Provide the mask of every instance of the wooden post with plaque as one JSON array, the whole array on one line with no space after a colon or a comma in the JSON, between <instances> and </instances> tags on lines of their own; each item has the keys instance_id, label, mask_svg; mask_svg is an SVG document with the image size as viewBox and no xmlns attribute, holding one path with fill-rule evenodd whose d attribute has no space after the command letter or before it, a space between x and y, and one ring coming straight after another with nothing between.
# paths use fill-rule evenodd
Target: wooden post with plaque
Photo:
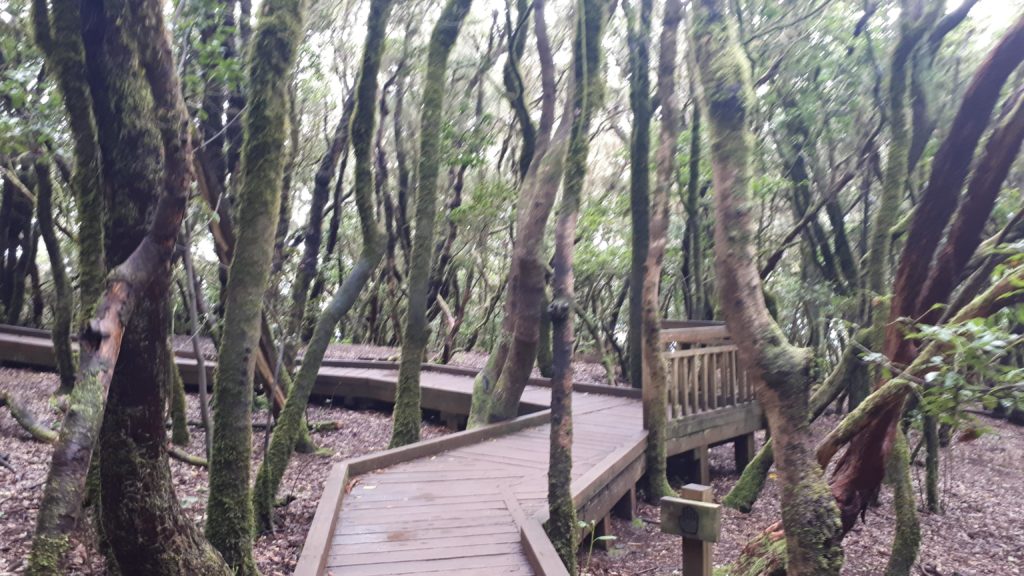
<instances>
[{"instance_id":1,"label":"wooden post with plaque","mask_svg":"<svg viewBox=\"0 0 1024 576\"><path fill-rule=\"evenodd\" d=\"M664 497L660 501L661 517L661 530L666 533L683 536L682 557L683 576L712 576L713 567L712 556L712 543L718 541L721 524L721 510L719 505L712 503L712 491L710 487L697 484L687 484L679 491L682 498Z\"/></svg>"}]
</instances>

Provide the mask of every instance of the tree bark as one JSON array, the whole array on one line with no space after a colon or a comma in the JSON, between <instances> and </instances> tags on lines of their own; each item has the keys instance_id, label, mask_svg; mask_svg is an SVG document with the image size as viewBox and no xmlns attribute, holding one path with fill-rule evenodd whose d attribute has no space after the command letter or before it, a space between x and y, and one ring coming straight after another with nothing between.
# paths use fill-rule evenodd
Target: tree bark
<instances>
[{"instance_id":1,"label":"tree bark","mask_svg":"<svg viewBox=\"0 0 1024 576\"><path fill-rule=\"evenodd\" d=\"M426 322L427 297L429 289L437 198L437 180L441 158L440 141L448 57L458 37L459 31L471 5L471 0L448 0L429 42L427 67L420 121L420 160L417 172L416 201L416 222L413 239L408 282L408 299L393 417L392 435L389 446L393 448L418 441L420 437L421 414L419 381L423 355L429 334Z\"/></svg>"},{"instance_id":2,"label":"tree bark","mask_svg":"<svg viewBox=\"0 0 1024 576\"><path fill-rule=\"evenodd\" d=\"M252 554L253 512L249 480L250 476L252 383L256 358L254 353L260 338L262 301L269 278L274 237L269 231L274 230L279 212L284 144L287 125L287 83L303 34L304 0L280 0L263 4L248 61L248 102L242 121L245 137L241 152L237 242L229 271L225 299L224 328L214 392L214 437L210 468L206 532L210 540L238 575L247 576L258 574Z\"/></svg>"},{"instance_id":3,"label":"tree bark","mask_svg":"<svg viewBox=\"0 0 1024 576\"><path fill-rule=\"evenodd\" d=\"M666 4L660 41L657 96L662 111L662 115L656 159L656 180L652 195L649 247L644 265L642 289L643 299L643 373L644 425L648 431L646 476L648 499L652 502L660 501L661 497L674 494L666 476L666 429L668 398L667 393L667 369L664 362L660 337L660 282L664 255L668 237L670 191L676 179L676 158L680 128L675 81L678 27L681 19L682 0L668 0ZM641 22L645 21L643 11L651 9L641 4Z\"/></svg>"},{"instance_id":4,"label":"tree bark","mask_svg":"<svg viewBox=\"0 0 1024 576\"><path fill-rule=\"evenodd\" d=\"M808 422L808 399L812 382L810 354L789 344L767 310L753 248L753 223L751 219L750 158L754 142L747 120L755 101L749 67L739 43L733 17L719 0L694 1L690 32L691 46L698 73L700 102L710 129L716 211L715 234L716 274L724 315L742 361L755 383L755 392L767 416L772 436L777 446L782 515L787 545L787 572L791 575L838 575L843 556L839 544L840 528L836 507L813 457L813 441Z\"/></svg>"}]
</instances>

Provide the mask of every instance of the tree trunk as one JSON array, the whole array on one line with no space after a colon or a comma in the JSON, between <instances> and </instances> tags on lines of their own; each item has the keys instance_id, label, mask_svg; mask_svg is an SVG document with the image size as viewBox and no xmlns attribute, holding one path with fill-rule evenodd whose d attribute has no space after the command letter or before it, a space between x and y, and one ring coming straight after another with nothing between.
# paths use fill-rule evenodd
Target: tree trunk
<instances>
[{"instance_id":1,"label":"tree trunk","mask_svg":"<svg viewBox=\"0 0 1024 576\"><path fill-rule=\"evenodd\" d=\"M650 501L655 502L674 493L667 480L666 469L667 372L663 357L660 336L660 282L663 260L668 236L670 191L676 179L676 155L680 128L675 81L678 27L681 18L682 0L667 0L660 42L657 96L661 106L662 116L656 159L656 181L652 196L649 247L646 260L642 287L643 299L643 368L644 425L648 431L647 454L647 494ZM643 27L649 28L650 8L649 1L643 1L640 16Z\"/></svg>"},{"instance_id":2,"label":"tree trunk","mask_svg":"<svg viewBox=\"0 0 1024 576\"><path fill-rule=\"evenodd\" d=\"M94 307L105 287L106 271L106 259L104 249L105 210L102 183L100 155L95 114L92 108L92 94L86 76L85 54L81 33L81 9L78 3L59 0L53 2L52 13L47 15L44 1L33 1L33 9L37 41L41 46L51 67L55 70L71 130L75 161L71 184L76 199L79 227L78 241L80 274L79 278L80 322L84 325L85 319L92 317Z\"/></svg>"},{"instance_id":3,"label":"tree trunk","mask_svg":"<svg viewBox=\"0 0 1024 576\"><path fill-rule=\"evenodd\" d=\"M470 427L512 418L517 415L519 400L536 360L547 263L543 258L544 231L562 177L571 121L570 114L563 115L557 130L552 134L555 100L555 70L542 5L534 3L535 31L541 70L542 96L542 112L537 134L536 150L521 189L517 209L516 232L508 283L504 317L498 339L484 369L476 378L469 422Z\"/></svg>"},{"instance_id":4,"label":"tree trunk","mask_svg":"<svg viewBox=\"0 0 1024 576\"><path fill-rule=\"evenodd\" d=\"M241 576L257 575L252 552L253 523L249 481L250 476L252 384L261 329L262 300L269 279L274 237L269 231L276 229L280 200L284 141L287 131L287 83L303 34L304 0L283 0L276 3L263 4L248 62L248 104L242 118L245 138L241 153L237 240L229 272L225 298L224 331L219 353L217 377L214 389L214 438L210 466L206 534L231 567Z\"/></svg>"},{"instance_id":5,"label":"tree trunk","mask_svg":"<svg viewBox=\"0 0 1024 576\"><path fill-rule=\"evenodd\" d=\"M813 441L808 422L808 399L812 382L810 353L790 346L767 310L753 247L754 233L751 217L750 158L754 142L747 120L755 101L749 66L738 40L734 21L720 0L699 0L694 3L690 31L691 46L698 73L700 102L710 129L716 210L715 229L716 276L723 310L731 336L737 344L741 361L753 379L758 400L764 409L777 450L783 524L787 546L787 573L794 576L839 574L843 556L839 543L840 529L836 508L814 459Z\"/></svg>"},{"instance_id":6,"label":"tree trunk","mask_svg":"<svg viewBox=\"0 0 1024 576\"><path fill-rule=\"evenodd\" d=\"M279 417L263 462L260 467L253 492L253 502L247 502L248 507L255 503L257 526L261 531L272 529L273 501L289 460L294 445L302 428L302 418L322 361L336 325L349 310L381 260L384 252L384 236L374 216L373 195L374 183L372 151L379 72L385 30L393 0L374 0L371 4L362 67L356 91L354 114L351 121L351 138L355 160L355 193L363 239L363 249L359 259L318 319L300 368ZM245 426L251 431L248 420Z\"/></svg>"},{"instance_id":7,"label":"tree trunk","mask_svg":"<svg viewBox=\"0 0 1024 576\"><path fill-rule=\"evenodd\" d=\"M160 440L137 454L140 467L166 461L163 439L163 409L159 380L141 383L128 376L118 359L125 334L129 333L129 347L157 343L152 352L166 351L165 332L137 334L131 321L137 302L150 302L149 311L160 310L161 300L152 297L165 294L170 262L185 207L191 172L188 160L191 154L187 117L160 5L154 1L133 5L88 5L93 18L81 31L82 61L88 57L93 109L101 129L97 141L103 146L104 174L109 183L108 205L115 208L107 225L117 232L116 241L108 236L106 256L113 262L123 261L108 276L105 292L96 305L96 316L87 324L79 339L81 359L69 409L61 429L42 500L28 570L28 574L57 574L81 505L85 481L112 380L116 391L128 384L136 394L156 399ZM194 539L176 548L174 555L186 562L210 549ZM145 485L174 503L168 476L151 478ZM161 545L165 543L142 540L153 532L141 532L142 539L115 543L114 555L144 545ZM213 561L190 564L191 570L215 574L224 564ZM54 23L68 17L69 4L54 3ZM44 4L35 6L40 30L50 27ZM136 486L142 481L126 469L118 482L124 486ZM171 526L181 521L172 504L160 525ZM160 189L164 191L153 211L148 232L145 227L147 209ZM131 515L131 506L125 502L109 511L120 519ZM149 356L128 353L124 364L152 362ZM144 502L153 494L145 490L137 492ZM150 119L163 118L159 133ZM116 400L111 409L116 414L123 404ZM142 426L128 433L147 434ZM147 572L172 574L174 570ZM120 375L115 379L114 365Z\"/></svg>"},{"instance_id":8,"label":"tree trunk","mask_svg":"<svg viewBox=\"0 0 1024 576\"><path fill-rule=\"evenodd\" d=\"M53 311L54 318L52 332L53 348L61 383L58 394L68 393L74 388L75 368L70 336L72 317L73 298L59 243L54 230L52 201L53 191L49 162L41 159L36 162L37 186L37 212L40 232L48 254L55 291Z\"/></svg>"},{"instance_id":9,"label":"tree trunk","mask_svg":"<svg viewBox=\"0 0 1024 576\"><path fill-rule=\"evenodd\" d=\"M650 94L649 63L650 30L652 6L650 0L639 0L639 14L634 10L627 10L630 87L630 101L633 117L630 144L631 266L627 342L627 356L629 364L628 380L634 388L640 387L643 381L643 355L644 343L643 318L644 300L643 287L650 240L650 186L649 182L650 130L652 107Z\"/></svg>"},{"instance_id":10,"label":"tree trunk","mask_svg":"<svg viewBox=\"0 0 1024 576\"><path fill-rule=\"evenodd\" d=\"M399 447L419 440L421 420L419 380L422 360L429 334L426 323L426 311L429 288L437 197L437 179L441 158L440 141L448 58L458 36L462 23L470 9L471 0L448 0L432 35L428 50L428 60L421 113L420 160L417 172L416 201L416 223L413 237L408 286L408 300L393 418L393 426L390 447Z\"/></svg>"},{"instance_id":11,"label":"tree trunk","mask_svg":"<svg viewBox=\"0 0 1024 576\"><path fill-rule=\"evenodd\" d=\"M603 102L604 81L601 66L602 55L601 42L605 25L613 4L607 0L580 0L577 7L573 48L573 90L570 100L571 133L565 167L562 197L555 228L553 296L549 311L552 323L553 360L548 487L549 519L546 526L547 532L569 573L576 575L576 517L571 488L572 472L572 413L574 318L575 295L573 269L574 242L581 198L586 176L592 118Z\"/></svg>"}]
</instances>

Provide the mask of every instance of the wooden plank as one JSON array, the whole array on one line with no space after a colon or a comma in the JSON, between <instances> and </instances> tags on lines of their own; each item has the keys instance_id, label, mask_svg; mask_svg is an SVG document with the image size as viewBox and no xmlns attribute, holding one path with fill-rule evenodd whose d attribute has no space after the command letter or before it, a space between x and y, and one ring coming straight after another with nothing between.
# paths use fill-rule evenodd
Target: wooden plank
<instances>
[{"instance_id":1,"label":"wooden plank","mask_svg":"<svg viewBox=\"0 0 1024 576\"><path fill-rule=\"evenodd\" d=\"M378 554L401 551L439 549L471 545L482 545L508 543L520 544L520 533L516 530L489 534L482 534L478 531L470 532L455 536L394 541L385 541L362 543L357 544L346 542L341 544L336 543L331 547L330 556L340 556L353 553L346 551L355 549L357 553Z\"/></svg>"},{"instance_id":2,"label":"wooden plank","mask_svg":"<svg viewBox=\"0 0 1024 576\"><path fill-rule=\"evenodd\" d=\"M729 332L724 324L715 326L677 328L662 329L660 332L660 340L664 343L672 342L681 343L701 343L705 342L725 340L729 338Z\"/></svg>"},{"instance_id":3,"label":"wooden plank","mask_svg":"<svg viewBox=\"0 0 1024 576\"><path fill-rule=\"evenodd\" d=\"M534 517L527 517L514 494L505 486L503 492L508 510L515 522L519 526L522 546L529 563L538 576L569 576L566 569L539 521Z\"/></svg>"},{"instance_id":4,"label":"wooden plank","mask_svg":"<svg viewBox=\"0 0 1024 576\"><path fill-rule=\"evenodd\" d=\"M328 572L346 576L396 576L402 574L425 574L433 571L437 572L465 574L467 569L489 569L491 572L481 571L475 573L482 574L501 574L498 570L507 567L519 568L526 563L525 559L506 554L495 555L408 562L385 563L370 565L340 567L328 564Z\"/></svg>"},{"instance_id":5,"label":"wooden plank","mask_svg":"<svg viewBox=\"0 0 1024 576\"><path fill-rule=\"evenodd\" d=\"M709 346L701 348L692 348L664 353L667 358L682 358L702 356L707 356L724 352L733 351L737 349L736 345L730 344L724 345Z\"/></svg>"},{"instance_id":6,"label":"wooden plank","mask_svg":"<svg viewBox=\"0 0 1024 576\"><path fill-rule=\"evenodd\" d=\"M510 421L486 426L433 439L419 442L409 445L354 459L348 461L352 475L357 475L403 462L432 455L521 430L525 428L540 425L550 421L550 410L520 417Z\"/></svg>"},{"instance_id":7,"label":"wooden plank","mask_svg":"<svg viewBox=\"0 0 1024 576\"><path fill-rule=\"evenodd\" d=\"M499 523L507 517L503 515L481 516L474 518L458 518L436 517L431 520L416 523L416 529L429 529L452 528L467 526L484 526ZM387 533L400 532L409 527L407 523L399 522L359 523L358 525L347 523L342 515L342 521L335 529L335 533L340 535L349 534Z\"/></svg>"},{"instance_id":8,"label":"wooden plank","mask_svg":"<svg viewBox=\"0 0 1024 576\"><path fill-rule=\"evenodd\" d=\"M358 547L381 544L400 545L404 543L422 543L427 546L436 541L442 541L453 538L462 538L477 535L514 535L518 538L518 527L510 523L504 523L479 526L463 526L448 528L419 529L415 527L408 527L390 532L339 534L333 535L331 549L344 550L346 546L354 546Z\"/></svg>"},{"instance_id":9,"label":"wooden plank","mask_svg":"<svg viewBox=\"0 0 1024 576\"><path fill-rule=\"evenodd\" d=\"M328 548L335 529L338 513L342 503L349 475L347 465L342 463L333 466L325 483L324 489L297 563L294 575L299 576L319 576L326 562Z\"/></svg>"},{"instance_id":10,"label":"wooden plank","mask_svg":"<svg viewBox=\"0 0 1024 576\"><path fill-rule=\"evenodd\" d=\"M362 552L333 555L328 558L328 564L333 567L347 567L381 563L383 558L388 563L420 562L450 559L464 559L476 556L507 555L517 555L521 553L522 547L519 541L511 542L491 542L450 546L436 546L428 548L412 549L388 550L383 554L376 552Z\"/></svg>"}]
</instances>

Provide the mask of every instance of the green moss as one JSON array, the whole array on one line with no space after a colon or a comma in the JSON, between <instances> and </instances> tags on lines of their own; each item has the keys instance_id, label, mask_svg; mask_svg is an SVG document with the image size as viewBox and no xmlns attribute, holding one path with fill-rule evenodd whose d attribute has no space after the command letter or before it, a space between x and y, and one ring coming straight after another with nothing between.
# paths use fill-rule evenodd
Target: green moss
<instances>
[{"instance_id":1,"label":"green moss","mask_svg":"<svg viewBox=\"0 0 1024 576\"><path fill-rule=\"evenodd\" d=\"M723 505L737 510L744 513L750 513L764 486L770 469L774 462L774 456L772 448L773 441L769 438L744 470L739 479L722 501Z\"/></svg>"},{"instance_id":2,"label":"green moss","mask_svg":"<svg viewBox=\"0 0 1024 576\"><path fill-rule=\"evenodd\" d=\"M428 50L428 60L421 114L420 158L416 191L416 222L410 262L407 309L393 416L393 427L389 447L402 446L419 440L421 416L419 379L422 359L429 335L426 316L430 277L433 261L434 227L437 204L437 183L441 159L440 138L443 119L448 57L471 5L471 0L448 0L433 31Z\"/></svg>"},{"instance_id":3,"label":"green moss","mask_svg":"<svg viewBox=\"0 0 1024 576\"><path fill-rule=\"evenodd\" d=\"M268 281L273 253L274 235L266 232L276 229L279 212L288 116L288 81L303 34L303 21L306 5L303 0L270 0L262 5L257 27L252 38L247 65L248 103L243 116L244 141L242 146L237 214L237 244L228 275L220 358L214 391L214 438L210 466L210 488L206 534L227 562L242 576L257 574L252 552L253 506L249 488L251 445L251 384L254 373L255 351L258 344L262 300ZM286 449L290 452L294 444L294 437Z\"/></svg>"},{"instance_id":4,"label":"green moss","mask_svg":"<svg viewBox=\"0 0 1024 576\"><path fill-rule=\"evenodd\" d=\"M909 466L909 453L905 434L898 429L887 467L887 474L894 486L894 505L896 516L895 533L890 556L884 576L909 576L917 557L921 540L921 536Z\"/></svg>"}]
</instances>

